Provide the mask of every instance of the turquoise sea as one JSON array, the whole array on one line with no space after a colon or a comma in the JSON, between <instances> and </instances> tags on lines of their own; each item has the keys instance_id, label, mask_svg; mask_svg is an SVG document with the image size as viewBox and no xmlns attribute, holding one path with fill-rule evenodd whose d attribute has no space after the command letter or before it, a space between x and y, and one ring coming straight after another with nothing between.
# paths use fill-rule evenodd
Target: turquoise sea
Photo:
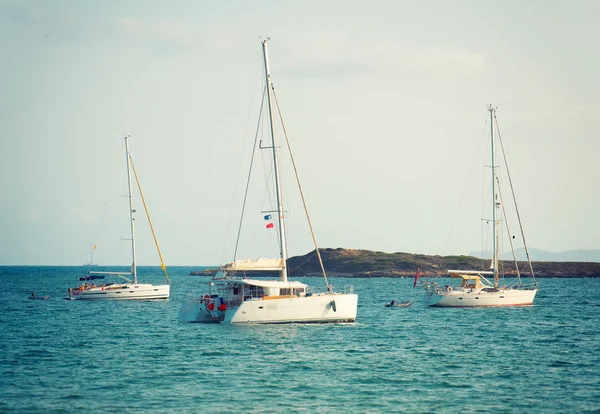
<instances>
[{"instance_id":1,"label":"turquoise sea","mask_svg":"<svg viewBox=\"0 0 600 414\"><path fill-rule=\"evenodd\" d=\"M178 324L178 309L189 290L202 291L208 278L188 276L189 271L198 268L170 267L173 284L169 302L86 302L62 300L69 286L74 285L84 270L80 267L4 267L0 267L0 412L206 412L448 412L600 412L600 279L541 279L541 289L532 307L480 309L429 309L422 304L422 289L412 289L413 279L332 279L337 291L351 284L359 295L358 321L353 324L241 326ZM154 283L163 280L158 268L139 268L140 280ZM413 307L392 309L382 306L391 299L414 301ZM39 295L52 295L46 302L26 299L33 290ZM324 285L321 278L300 279L318 288Z\"/></svg>"}]
</instances>

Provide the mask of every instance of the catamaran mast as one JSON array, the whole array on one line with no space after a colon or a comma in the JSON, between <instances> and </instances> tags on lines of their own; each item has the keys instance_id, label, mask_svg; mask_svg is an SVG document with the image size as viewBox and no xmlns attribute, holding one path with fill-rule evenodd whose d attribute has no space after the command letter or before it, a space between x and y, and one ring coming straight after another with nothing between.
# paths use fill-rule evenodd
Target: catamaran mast
<instances>
[{"instance_id":1,"label":"catamaran mast","mask_svg":"<svg viewBox=\"0 0 600 414\"><path fill-rule=\"evenodd\" d=\"M487 107L490 113L491 159L492 179L492 193L493 201L492 206L493 234L493 257L492 261L494 277L494 285L497 289L498 285L498 235L497 226L500 222L496 220L496 209L500 207L497 197L495 184L496 180L495 152L494 147L493 121L495 109L494 109L491 104Z\"/></svg>"},{"instance_id":2,"label":"catamaran mast","mask_svg":"<svg viewBox=\"0 0 600 414\"><path fill-rule=\"evenodd\" d=\"M262 41L264 61L267 94L267 98L271 139L273 156L275 183L277 203L278 224L280 244L280 256L282 260L282 268L280 272L280 277L282 281L287 281L287 265L286 263L287 257L283 210L282 203L282 196L280 182L279 169L277 151L276 139L275 139L272 109L272 86L268 61L267 43L269 39L267 38Z\"/></svg>"},{"instance_id":3,"label":"catamaran mast","mask_svg":"<svg viewBox=\"0 0 600 414\"><path fill-rule=\"evenodd\" d=\"M132 261L131 271L133 276L133 283L137 285L136 259L135 243L134 220L134 214L135 210L133 208L132 195L131 174L130 161L130 157L128 143L128 136L125 136L126 161L127 167L128 188L129 208L130 212L131 234Z\"/></svg>"}]
</instances>

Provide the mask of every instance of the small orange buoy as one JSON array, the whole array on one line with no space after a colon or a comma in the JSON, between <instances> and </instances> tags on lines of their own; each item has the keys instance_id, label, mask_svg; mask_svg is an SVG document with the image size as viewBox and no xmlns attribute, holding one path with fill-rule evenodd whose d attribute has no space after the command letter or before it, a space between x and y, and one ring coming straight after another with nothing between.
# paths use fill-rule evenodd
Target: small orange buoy
<instances>
[{"instance_id":1,"label":"small orange buoy","mask_svg":"<svg viewBox=\"0 0 600 414\"><path fill-rule=\"evenodd\" d=\"M227 307L225 303L224 303L220 305L219 308L220 311L226 311Z\"/></svg>"}]
</instances>

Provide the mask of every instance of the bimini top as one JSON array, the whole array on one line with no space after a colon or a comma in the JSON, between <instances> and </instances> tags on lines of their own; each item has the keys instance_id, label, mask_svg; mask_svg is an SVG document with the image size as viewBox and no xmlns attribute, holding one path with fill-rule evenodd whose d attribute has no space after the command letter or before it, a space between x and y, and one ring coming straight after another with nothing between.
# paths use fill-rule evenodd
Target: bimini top
<instances>
[{"instance_id":1,"label":"bimini top","mask_svg":"<svg viewBox=\"0 0 600 414\"><path fill-rule=\"evenodd\" d=\"M299 288L306 287L307 285L297 281L286 281L286 282L278 280L267 280L245 279L232 279L228 282L235 282L253 286L261 287L266 288L285 288Z\"/></svg>"},{"instance_id":2,"label":"bimini top","mask_svg":"<svg viewBox=\"0 0 600 414\"><path fill-rule=\"evenodd\" d=\"M456 274L452 274L451 278L460 278L464 280L480 280L481 278L480 276L476 275L472 275Z\"/></svg>"},{"instance_id":3,"label":"bimini top","mask_svg":"<svg viewBox=\"0 0 600 414\"><path fill-rule=\"evenodd\" d=\"M105 277L106 276L96 275L88 275L84 276L79 277L79 281L88 281L100 279L104 279Z\"/></svg>"},{"instance_id":4,"label":"bimini top","mask_svg":"<svg viewBox=\"0 0 600 414\"><path fill-rule=\"evenodd\" d=\"M239 260L221 266L221 270L226 271L236 271L257 270L261 270L270 271L279 270L283 269L284 265L284 261L280 258L276 259L266 258L259 258L255 259Z\"/></svg>"},{"instance_id":5,"label":"bimini top","mask_svg":"<svg viewBox=\"0 0 600 414\"><path fill-rule=\"evenodd\" d=\"M454 277L460 278L467 275L493 275L494 273L493 271L489 271L459 270L448 270L448 273L453 275L451 276Z\"/></svg>"},{"instance_id":6,"label":"bimini top","mask_svg":"<svg viewBox=\"0 0 600 414\"><path fill-rule=\"evenodd\" d=\"M486 284L482 283L482 278L487 281L483 276L477 275L460 274L456 273L451 273L451 278L458 278L462 279L461 286L465 288L474 288L479 289L486 286ZM469 281L474 281L474 284L466 283ZM486 272L481 272L484 273Z\"/></svg>"}]
</instances>

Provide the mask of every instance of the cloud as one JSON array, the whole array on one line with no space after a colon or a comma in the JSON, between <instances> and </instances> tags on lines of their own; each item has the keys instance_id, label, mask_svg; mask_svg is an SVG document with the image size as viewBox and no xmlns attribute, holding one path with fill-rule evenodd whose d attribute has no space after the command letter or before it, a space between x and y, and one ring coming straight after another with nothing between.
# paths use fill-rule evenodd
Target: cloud
<instances>
[{"instance_id":1,"label":"cloud","mask_svg":"<svg viewBox=\"0 0 600 414\"><path fill-rule=\"evenodd\" d=\"M117 26L125 32L131 34L137 35L143 33L146 29L146 25L140 20L136 18L122 18L117 21Z\"/></svg>"},{"instance_id":2,"label":"cloud","mask_svg":"<svg viewBox=\"0 0 600 414\"><path fill-rule=\"evenodd\" d=\"M82 16L77 13L74 9L62 6L54 6L49 3L30 4L26 2L22 2L14 4L0 4L0 22L4 25L13 26L23 33L29 33L47 40L54 41L77 40L86 34L86 22L82 21Z\"/></svg>"},{"instance_id":3,"label":"cloud","mask_svg":"<svg viewBox=\"0 0 600 414\"><path fill-rule=\"evenodd\" d=\"M405 72L429 74L440 74L454 76L472 75L484 71L487 67L487 61L483 54L466 50L431 47L416 48L405 44L386 41L373 41L362 38L357 38L344 31L318 31L313 30L294 33L285 43L289 43L288 52L288 63L290 67L314 68L316 72L335 74L337 70L341 75L346 74L352 76L365 73L371 74L375 73L379 74Z\"/></svg>"},{"instance_id":4,"label":"cloud","mask_svg":"<svg viewBox=\"0 0 600 414\"><path fill-rule=\"evenodd\" d=\"M180 21L157 21L159 22L146 21L133 17L125 17L117 20L117 27L126 34L132 36L143 36L153 41L160 40L181 43L188 43L193 40L191 34L185 24Z\"/></svg>"},{"instance_id":5,"label":"cloud","mask_svg":"<svg viewBox=\"0 0 600 414\"><path fill-rule=\"evenodd\" d=\"M19 23L33 25L54 25L73 24L77 21L77 17L74 11L70 8L46 6L47 5L36 5L23 3L22 3L5 6L6 11L11 14L14 20Z\"/></svg>"},{"instance_id":6,"label":"cloud","mask_svg":"<svg viewBox=\"0 0 600 414\"><path fill-rule=\"evenodd\" d=\"M36 206L28 206L23 210L19 214L18 220L21 222L30 223L36 223L41 221L42 217L41 209Z\"/></svg>"},{"instance_id":7,"label":"cloud","mask_svg":"<svg viewBox=\"0 0 600 414\"><path fill-rule=\"evenodd\" d=\"M382 59L392 63L394 68L416 72L436 72L475 73L483 71L486 67L486 60L484 55L465 51L434 48L430 49L412 49L399 45L387 46L380 45L375 48Z\"/></svg>"},{"instance_id":8,"label":"cloud","mask_svg":"<svg viewBox=\"0 0 600 414\"><path fill-rule=\"evenodd\" d=\"M167 21L158 23L157 28L158 33L163 37L169 39L181 41L187 41L190 37L187 30L185 26L182 22L176 21Z\"/></svg>"}]
</instances>

